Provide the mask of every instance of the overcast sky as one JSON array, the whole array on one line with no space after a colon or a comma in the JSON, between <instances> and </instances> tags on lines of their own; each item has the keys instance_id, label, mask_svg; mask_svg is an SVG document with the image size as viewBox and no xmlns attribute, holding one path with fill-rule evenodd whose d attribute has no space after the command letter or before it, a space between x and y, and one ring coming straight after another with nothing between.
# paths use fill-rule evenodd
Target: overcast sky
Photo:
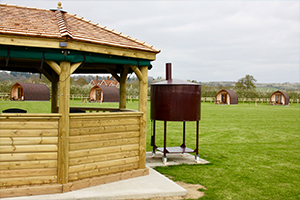
<instances>
[{"instance_id":1,"label":"overcast sky","mask_svg":"<svg viewBox=\"0 0 300 200\"><path fill-rule=\"evenodd\" d=\"M236 81L248 74L252 75L256 78L258 83L299 82L300 78L299 67L300 62L299 19L300 1L185 1L106 1L62 0L62 6L68 13L73 13L148 43L161 50L161 53L157 54L156 61L152 62L153 68L149 72L149 76L156 77L165 77L165 63L172 62L172 77L184 80L194 80L203 82L216 81ZM47 9L56 8L58 0L45 1L15 0L0 0L0 3L14 4Z\"/></svg>"}]
</instances>

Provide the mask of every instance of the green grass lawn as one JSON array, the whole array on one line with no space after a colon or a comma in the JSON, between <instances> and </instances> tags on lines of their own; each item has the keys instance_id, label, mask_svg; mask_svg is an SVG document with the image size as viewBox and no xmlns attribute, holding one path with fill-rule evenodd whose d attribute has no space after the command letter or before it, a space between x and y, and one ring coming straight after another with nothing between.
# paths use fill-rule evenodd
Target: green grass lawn
<instances>
[{"instance_id":1,"label":"green grass lawn","mask_svg":"<svg viewBox=\"0 0 300 200\"><path fill-rule=\"evenodd\" d=\"M275 199L281 200L290 199L300 199L300 105L294 104L288 107L284 106L270 106L266 104L258 104L258 106L240 103L239 105L223 106L206 103L202 103L202 119L200 123L200 157L211 162L211 164L205 165L187 165L164 167L158 167L155 169L166 175L173 177L177 181L183 181L189 183L204 185L207 189L205 195L202 199ZM172 137L167 146L174 146L176 142L176 137ZM189 136L188 142L193 148L194 138ZM174 126L175 130L169 130L177 132L177 130ZM178 141L180 136L177 135Z\"/></svg>"},{"instance_id":2,"label":"green grass lawn","mask_svg":"<svg viewBox=\"0 0 300 200\"><path fill-rule=\"evenodd\" d=\"M202 103L201 108L200 137L200 157L212 163L205 165L186 165L162 167L156 167L157 171L171 177L176 181L183 181L189 183L205 185L205 196L200 199L236 199L240 200L249 199L268 199L273 200L300 199L300 104L293 104L289 106L274 106L258 103L257 107L253 104L241 103L238 105L225 106L217 105L210 103ZM26 109L30 113L45 113L50 112L51 102L18 102L2 101L0 104L0 110L14 107ZM167 147L180 146L182 142L182 122L168 122L168 130ZM195 149L195 122L186 122L186 143L187 147ZM71 101L69 105L73 106L118 107L118 103L83 103L79 101ZM163 122L157 121L156 126L156 131L157 137L156 142L157 146L163 147ZM151 134L150 109L148 115L147 134L147 151L151 151L150 140ZM135 102L127 102L127 108L137 110L139 105Z\"/></svg>"}]
</instances>

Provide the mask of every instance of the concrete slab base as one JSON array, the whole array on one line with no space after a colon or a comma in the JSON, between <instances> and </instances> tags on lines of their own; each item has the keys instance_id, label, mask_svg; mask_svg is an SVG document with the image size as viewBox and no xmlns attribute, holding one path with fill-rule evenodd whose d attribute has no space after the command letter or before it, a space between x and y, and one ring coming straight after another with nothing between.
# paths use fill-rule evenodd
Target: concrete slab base
<instances>
[{"instance_id":1,"label":"concrete slab base","mask_svg":"<svg viewBox=\"0 0 300 200\"><path fill-rule=\"evenodd\" d=\"M183 156L180 154L167 154L168 162L165 164L162 163L162 158L163 154L157 151L155 157L152 157L152 152L146 152L146 164L149 169L149 175L139 177L120 181L87 188L65 193L46 195L25 196L21 197L5 198L1 198L4 200L69 200L79 199L82 200L97 200L136 199L149 199L157 197L167 197L184 196L187 194L187 190L177 184L163 175L152 169L153 167L160 166L177 165L185 163L186 164L206 164L210 162L200 158L197 163L194 156L188 153Z\"/></svg>"},{"instance_id":2,"label":"concrete slab base","mask_svg":"<svg viewBox=\"0 0 300 200\"><path fill-rule=\"evenodd\" d=\"M87 188L65 193L58 194L44 195L29 196L8 198L3 198L3 200L63 200L79 199L82 200L94 200L127 199L150 199L156 197L164 197L181 196L185 196L187 193L186 189L185 189L158 172L150 168L149 169L149 175L139 177L116 182L101 185Z\"/></svg>"}]
</instances>

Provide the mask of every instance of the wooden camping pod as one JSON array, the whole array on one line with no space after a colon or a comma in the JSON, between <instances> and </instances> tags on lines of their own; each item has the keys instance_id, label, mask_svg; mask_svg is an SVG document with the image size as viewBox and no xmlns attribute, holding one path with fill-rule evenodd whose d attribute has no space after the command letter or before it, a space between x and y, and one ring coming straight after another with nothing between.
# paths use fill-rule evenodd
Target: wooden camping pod
<instances>
[{"instance_id":1,"label":"wooden camping pod","mask_svg":"<svg viewBox=\"0 0 300 200\"><path fill-rule=\"evenodd\" d=\"M113 86L101 86L95 85L90 91L89 95L89 99L90 101L101 102L119 102L119 89Z\"/></svg>"},{"instance_id":2,"label":"wooden camping pod","mask_svg":"<svg viewBox=\"0 0 300 200\"><path fill-rule=\"evenodd\" d=\"M278 91L275 92L271 95L270 100L270 104L273 105L289 105L289 98L288 94L287 94L284 92L278 90Z\"/></svg>"},{"instance_id":3,"label":"wooden camping pod","mask_svg":"<svg viewBox=\"0 0 300 200\"><path fill-rule=\"evenodd\" d=\"M214 103L221 104L226 104L230 105L231 104L238 104L238 97L236 93L233 90L229 90L223 89L219 91L216 96L216 102Z\"/></svg>"},{"instance_id":4,"label":"wooden camping pod","mask_svg":"<svg viewBox=\"0 0 300 200\"><path fill-rule=\"evenodd\" d=\"M11 100L15 100L34 101L49 101L50 99L50 92L48 88L45 84L23 83L22 83L16 82L12 87L10 92Z\"/></svg>"}]
</instances>

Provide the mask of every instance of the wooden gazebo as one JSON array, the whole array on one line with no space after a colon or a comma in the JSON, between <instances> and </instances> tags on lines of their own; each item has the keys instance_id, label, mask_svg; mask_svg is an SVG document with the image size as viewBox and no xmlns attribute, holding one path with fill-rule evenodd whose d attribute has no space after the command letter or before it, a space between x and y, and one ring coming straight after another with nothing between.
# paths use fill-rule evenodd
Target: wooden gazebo
<instances>
[{"instance_id":1,"label":"wooden gazebo","mask_svg":"<svg viewBox=\"0 0 300 200\"><path fill-rule=\"evenodd\" d=\"M148 170L145 166L146 144L147 88L148 70L152 67L150 62L154 60L160 51L152 46L109 28L65 11L59 5L57 9L47 10L14 5L0 4L0 70L37 73L45 75L52 83L51 113L0 114L0 198L5 197L65 192L147 174ZM104 74L109 73L120 82L120 97L118 109L108 108L79 108L85 110L98 112L76 113L70 113L69 101L70 97L70 74L87 73ZM126 109L126 81L128 73L135 73L139 80L139 107L138 111Z\"/></svg>"},{"instance_id":2,"label":"wooden gazebo","mask_svg":"<svg viewBox=\"0 0 300 200\"><path fill-rule=\"evenodd\" d=\"M21 83L17 82L12 87L10 93L11 100L33 101L49 101L50 99L50 92L48 87L44 84L25 83Z\"/></svg>"}]
</instances>

